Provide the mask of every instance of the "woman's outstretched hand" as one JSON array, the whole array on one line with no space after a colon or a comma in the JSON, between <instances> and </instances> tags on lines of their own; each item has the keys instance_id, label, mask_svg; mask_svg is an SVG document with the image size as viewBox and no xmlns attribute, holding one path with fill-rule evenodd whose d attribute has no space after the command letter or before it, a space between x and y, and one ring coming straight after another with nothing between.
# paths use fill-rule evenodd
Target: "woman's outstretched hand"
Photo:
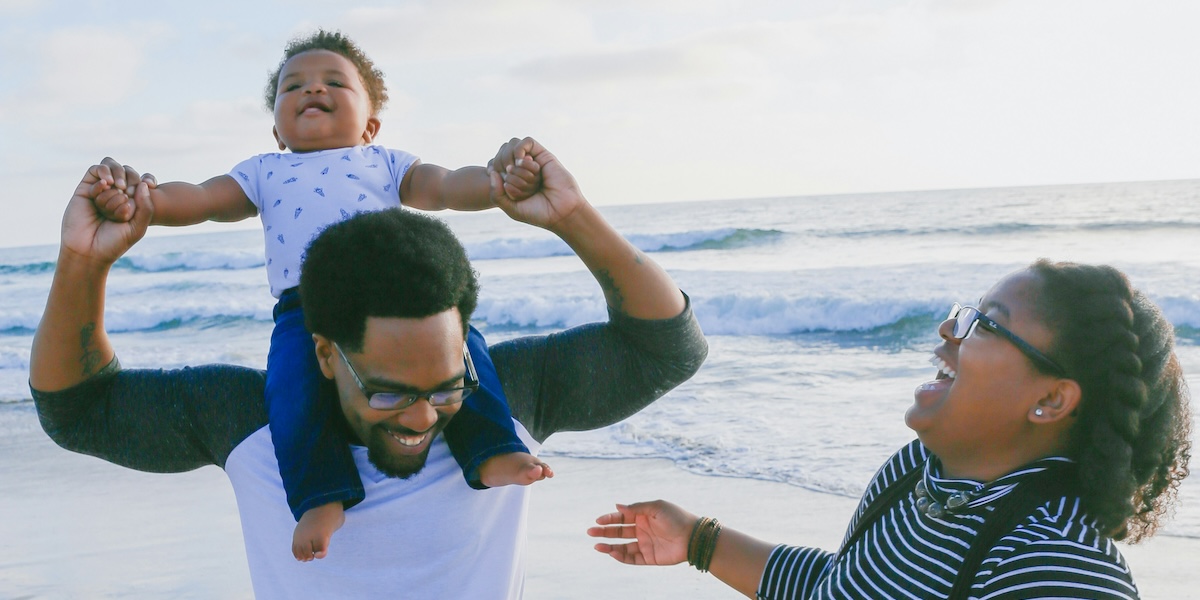
<instances>
[{"instance_id":1,"label":"woman's outstretched hand","mask_svg":"<svg viewBox=\"0 0 1200 600\"><path fill-rule=\"evenodd\" d=\"M623 563L637 565L657 565L662 566L679 564L687 559L689 539L698 517L669 502L659 500L628 505L616 504L617 511L602 515L596 519L597 526L586 530L590 537L634 540L629 542L616 544L596 543L595 549Z\"/></svg>"}]
</instances>

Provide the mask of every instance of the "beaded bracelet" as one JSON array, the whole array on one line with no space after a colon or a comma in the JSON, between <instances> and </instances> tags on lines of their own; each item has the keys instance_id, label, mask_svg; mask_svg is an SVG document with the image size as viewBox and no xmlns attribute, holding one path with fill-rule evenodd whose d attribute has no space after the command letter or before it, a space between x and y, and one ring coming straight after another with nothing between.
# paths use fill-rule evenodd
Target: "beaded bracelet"
<instances>
[{"instance_id":1,"label":"beaded bracelet","mask_svg":"<svg viewBox=\"0 0 1200 600\"><path fill-rule=\"evenodd\" d=\"M708 572L715 548L721 529L721 524L715 518L703 517L695 523L689 539L687 555L689 565L693 566L702 572Z\"/></svg>"}]
</instances>

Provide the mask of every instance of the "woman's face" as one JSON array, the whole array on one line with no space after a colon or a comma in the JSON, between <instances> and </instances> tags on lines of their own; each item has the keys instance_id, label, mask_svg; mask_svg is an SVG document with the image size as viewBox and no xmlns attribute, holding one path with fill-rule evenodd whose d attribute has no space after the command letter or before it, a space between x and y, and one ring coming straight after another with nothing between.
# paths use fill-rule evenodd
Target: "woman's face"
<instances>
[{"instance_id":1,"label":"woman's face","mask_svg":"<svg viewBox=\"0 0 1200 600\"><path fill-rule=\"evenodd\" d=\"M970 471L979 465L1007 465L1021 454L1023 437L1033 426L1030 419L1039 401L1050 393L1057 378L1040 373L1020 349L1004 336L978 324L966 339L955 339L952 334L954 321L947 318L938 328L943 341L934 351L939 369L935 379L919 386L914 393L915 401L905 414L906 424L917 433L922 442L943 460L949 471L958 466ZM1037 301L1042 282L1032 271L1023 270L1004 277L982 299L978 307L983 313L1045 354L1051 346L1054 336L1037 315Z\"/></svg>"}]
</instances>

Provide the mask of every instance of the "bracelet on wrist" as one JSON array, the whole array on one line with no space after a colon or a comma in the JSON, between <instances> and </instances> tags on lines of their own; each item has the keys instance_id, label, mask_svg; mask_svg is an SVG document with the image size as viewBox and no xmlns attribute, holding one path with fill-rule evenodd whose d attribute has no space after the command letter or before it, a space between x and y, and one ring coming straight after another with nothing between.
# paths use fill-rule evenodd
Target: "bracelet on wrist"
<instances>
[{"instance_id":1,"label":"bracelet on wrist","mask_svg":"<svg viewBox=\"0 0 1200 600\"><path fill-rule=\"evenodd\" d=\"M708 572L722 526L715 518L703 517L694 524L687 548L687 556L688 564L703 572Z\"/></svg>"}]
</instances>

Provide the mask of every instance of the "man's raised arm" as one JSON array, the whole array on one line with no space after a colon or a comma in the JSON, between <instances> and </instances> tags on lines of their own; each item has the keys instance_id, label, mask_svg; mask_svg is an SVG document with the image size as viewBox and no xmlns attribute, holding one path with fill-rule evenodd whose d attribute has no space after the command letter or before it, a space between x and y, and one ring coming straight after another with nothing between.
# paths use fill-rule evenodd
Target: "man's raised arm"
<instances>
[{"instance_id":1,"label":"man's raised arm","mask_svg":"<svg viewBox=\"0 0 1200 600\"><path fill-rule=\"evenodd\" d=\"M103 325L104 300L107 278L112 265L144 235L153 215L153 206L149 199L149 187L135 172L122 168L114 174L115 163L106 158L103 163L90 167L69 202L63 218L60 250L45 311L34 338L30 361L30 386L41 391L59 391L85 381L114 359L115 354ZM108 221L100 215L93 203L94 191L98 182L116 177L136 183L134 216L127 222Z\"/></svg>"},{"instance_id":2,"label":"man's raised arm","mask_svg":"<svg viewBox=\"0 0 1200 600\"><path fill-rule=\"evenodd\" d=\"M263 377L261 371L221 365L173 371L120 371L103 322L105 288L112 265L143 236L153 215L147 182L123 167L115 174L116 163L109 160L88 170L64 212L60 252L44 314L35 335L30 360L30 386L42 426L50 437L64 448L135 469L160 472L189 470L209 464L223 465L230 450L247 435L266 423L262 401ZM92 202L97 182L115 175L137 183L134 216L127 222L104 220Z\"/></svg>"},{"instance_id":3,"label":"man's raised arm","mask_svg":"<svg viewBox=\"0 0 1200 600\"><path fill-rule=\"evenodd\" d=\"M614 423L633 414L693 375L706 357L707 345L685 297L667 273L614 230L582 195L574 179L552 154L532 139L514 140L502 147L493 165L501 173L521 169L522 160L535 159L544 178L542 191L517 203L508 198L501 176L492 173L492 187L497 205L514 219L548 229L569 244L599 282L611 311L609 323L580 326L551 336L518 338L490 348L513 413L540 442L556 431L594 429Z\"/></svg>"},{"instance_id":4,"label":"man's raised arm","mask_svg":"<svg viewBox=\"0 0 1200 600\"><path fill-rule=\"evenodd\" d=\"M493 165L497 172L491 173L493 196L498 206L513 219L547 229L564 240L591 271L601 286L609 306L626 315L640 319L665 319L679 315L685 308L684 297L668 274L618 233L583 196L574 178L552 154L532 138L511 141L502 147ZM522 201L514 202L509 197L498 172L504 172L513 164L519 169L520 160L527 156L540 164L544 185L540 192Z\"/></svg>"}]
</instances>

